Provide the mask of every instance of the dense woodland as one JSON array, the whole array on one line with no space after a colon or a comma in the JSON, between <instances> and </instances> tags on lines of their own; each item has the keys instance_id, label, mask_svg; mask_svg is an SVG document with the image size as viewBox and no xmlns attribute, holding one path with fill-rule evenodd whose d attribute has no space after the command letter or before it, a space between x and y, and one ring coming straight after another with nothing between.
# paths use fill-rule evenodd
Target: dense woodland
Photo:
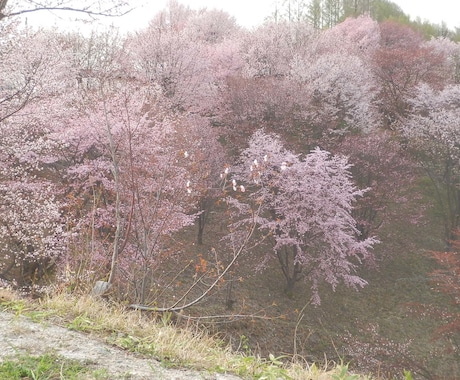
<instances>
[{"instance_id":1,"label":"dense woodland","mask_svg":"<svg viewBox=\"0 0 460 380\"><path fill-rule=\"evenodd\" d=\"M85 35L25 27L13 16L32 10L0 1L0 283L39 297L49 291L89 292L98 280L105 286L107 298L153 312L178 312L210 324L241 349L302 356L307 360L322 360L322 353L347 359L362 371L399 376L405 368L424 378L459 378L460 332L460 268L458 234L460 219L460 49L457 31L411 19L390 1L295 1L281 4L262 26L249 30L239 27L235 19L222 11L210 9L193 10L174 1L155 16L146 30L124 36L114 29ZM357 311L356 300L384 305L388 295L373 289L401 283L397 273L406 264L425 292L414 298L401 287L391 296L405 304L404 318L428 314L432 325L419 324L426 335L420 340L396 330L403 320L390 322L401 341L391 339L370 315L358 310L354 331L335 316L340 332L320 335L321 313L335 309L347 319L353 319L347 308ZM281 329L290 336L277 345L264 342L279 338L261 331ZM264 328L247 327L263 319ZM118 12L116 7L93 13Z\"/></svg>"}]
</instances>

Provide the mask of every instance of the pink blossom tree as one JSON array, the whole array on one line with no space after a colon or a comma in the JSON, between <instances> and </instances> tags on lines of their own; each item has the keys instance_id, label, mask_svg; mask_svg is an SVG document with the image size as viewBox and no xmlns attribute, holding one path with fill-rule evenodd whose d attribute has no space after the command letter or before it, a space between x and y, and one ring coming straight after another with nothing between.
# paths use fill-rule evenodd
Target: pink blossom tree
<instances>
[{"instance_id":1,"label":"pink blossom tree","mask_svg":"<svg viewBox=\"0 0 460 380\"><path fill-rule=\"evenodd\" d=\"M202 239L206 211L218 192L218 170L223 164L216 134L204 117L172 110L170 99L164 97L159 89L131 75L133 66L129 56L122 54L121 44L115 35L91 35L88 39L71 36L50 36L38 34L29 39L22 39L16 50L4 54L2 73L14 85L13 76L8 77L7 62L14 69L13 61L18 60L17 76L21 81L30 66L40 68L31 88L32 96L5 118L0 126L1 141L0 202L2 213L0 234L2 241L7 243L0 256L2 278L11 279L17 276L18 262L30 277L41 274L57 263L58 275L72 286L77 285L76 277L85 280L105 279L129 299L148 303L161 300L151 289L165 286L174 277L190 266L189 262L182 263L183 248L179 247L173 234L200 219L199 235ZM214 63L219 66L222 79L233 66L217 62L223 57L216 53ZM164 274L164 262L176 261L177 272ZM196 299L203 299L221 280L212 277L213 285ZM24 277L20 285L30 280Z\"/></svg>"},{"instance_id":2,"label":"pink blossom tree","mask_svg":"<svg viewBox=\"0 0 460 380\"><path fill-rule=\"evenodd\" d=\"M450 233L460 225L460 191L459 187L460 181L460 135L458 129L460 117L459 107L460 85L449 85L439 92L427 85L422 85L417 90L417 95L411 102L415 112L403 123L402 131L419 162L436 187L439 201L445 217L445 230L447 239L451 238Z\"/></svg>"},{"instance_id":3,"label":"pink blossom tree","mask_svg":"<svg viewBox=\"0 0 460 380\"><path fill-rule=\"evenodd\" d=\"M191 198L188 189L192 190L192 185L186 186L192 179L183 148L174 143L180 127L186 123L180 114L172 115L162 103L161 95L151 88L140 83L131 84L122 79L107 82L102 78L98 91L87 91L81 101L81 115L76 126L82 125L91 144L86 141L83 145L68 128L69 123L63 124L60 134L55 134L69 150L83 149L83 161L77 161L68 173L68 178L85 185L81 188L79 197L90 202L82 211L81 222L97 241L90 248L106 263L108 284L124 285L131 298L144 302L148 296L149 283L157 280L154 274L166 256L173 252L165 248L171 240L173 233L185 226L192 224L196 217L195 198ZM92 232L97 227L98 235Z\"/></svg>"},{"instance_id":4,"label":"pink blossom tree","mask_svg":"<svg viewBox=\"0 0 460 380\"><path fill-rule=\"evenodd\" d=\"M375 128L379 124L375 106L376 94L376 87L369 58L374 52L378 45L379 33L377 25L374 21L367 17L361 17L357 19L350 19L318 34L317 38L307 47L297 50L290 64L292 77L301 84L305 99L304 116L308 124L328 133L343 133L349 130L357 130L361 131Z\"/></svg>"},{"instance_id":5,"label":"pink blossom tree","mask_svg":"<svg viewBox=\"0 0 460 380\"><path fill-rule=\"evenodd\" d=\"M0 88L0 121L4 121L23 109L32 100L42 101L45 97L55 95L61 91L65 82L72 76L72 71L67 64L60 42L54 33L41 31L25 33L19 28L12 24L0 30L0 42L2 46L2 58L0 62L0 80L2 84Z\"/></svg>"},{"instance_id":6,"label":"pink blossom tree","mask_svg":"<svg viewBox=\"0 0 460 380\"><path fill-rule=\"evenodd\" d=\"M285 140L300 140L305 145L301 148L314 146L318 144L325 145L328 140L334 139L352 130L369 130L379 125L379 117L376 106L377 88L370 59L377 48L380 36L378 25L368 17L361 17L355 20L348 20L330 30L320 32L299 23L268 23L244 36L241 45L241 54L244 64L241 75L229 79L224 97L234 119L232 122L238 125L234 132L245 131L240 127L247 127L251 133L261 125L268 130L283 134Z\"/></svg>"},{"instance_id":7,"label":"pink blossom tree","mask_svg":"<svg viewBox=\"0 0 460 380\"><path fill-rule=\"evenodd\" d=\"M190 18L187 28L188 28L193 39L202 41L211 44L220 43L228 39L232 38L235 34L239 33L239 27L237 26L236 19L225 12L221 10L204 8L200 10Z\"/></svg>"},{"instance_id":8,"label":"pink blossom tree","mask_svg":"<svg viewBox=\"0 0 460 380\"><path fill-rule=\"evenodd\" d=\"M3 52L0 68L0 75L2 83L0 106L0 189L1 220L0 238L5 244L0 255L1 275L11 281L15 277L17 286L34 285L64 254L68 238L65 219L62 212L65 203L60 195L61 187L56 180L61 174L56 153L62 149L62 145L50 138L54 120L49 116L54 112L53 102L68 89L69 84L73 82L69 68L60 44L53 33L39 32L22 37L18 31L9 35L7 40L2 40L7 48Z\"/></svg>"},{"instance_id":9,"label":"pink blossom tree","mask_svg":"<svg viewBox=\"0 0 460 380\"><path fill-rule=\"evenodd\" d=\"M52 183L41 177L40 173L29 171L26 163L16 161L25 151L11 153L11 146L4 141L0 145L3 150L2 159L4 159L0 172L0 238L2 242L2 247L0 251L0 277L19 287L28 287L40 284L48 269L53 267L65 250L67 237L65 233L65 224L61 212L62 204L55 195L57 189ZM33 163L34 167L39 170L43 170L41 163ZM5 130L1 129L0 136L4 136ZM10 161L15 161L13 165L9 167ZM35 144L41 144L35 140ZM29 157L24 157L26 161Z\"/></svg>"},{"instance_id":10,"label":"pink blossom tree","mask_svg":"<svg viewBox=\"0 0 460 380\"><path fill-rule=\"evenodd\" d=\"M353 165L350 169L356 184L362 188L369 188L353 209L353 215L357 222L357 226L360 231L360 238L366 238L371 236L388 220L394 209L391 205L402 204L407 201L403 190L410 187L416 179L418 171L417 166L410 154L400 142L395 134L382 130L375 130L369 133L347 135L336 148L336 152L349 157L349 162ZM417 221L418 215L410 218Z\"/></svg>"},{"instance_id":11,"label":"pink blossom tree","mask_svg":"<svg viewBox=\"0 0 460 380\"><path fill-rule=\"evenodd\" d=\"M297 57L306 54L315 44L318 38L319 33L306 23L300 22L283 22L278 23L274 22L268 22L256 29L242 36L241 55L244 61L243 73L245 77L252 78L270 77L275 78L287 78L290 74L291 61Z\"/></svg>"},{"instance_id":12,"label":"pink blossom tree","mask_svg":"<svg viewBox=\"0 0 460 380\"><path fill-rule=\"evenodd\" d=\"M380 38L380 29L379 25L375 20L368 16L360 16L356 18L349 18L330 29L325 30L319 37L320 42L316 48L322 51L339 52L337 51L346 52L363 57L370 57L379 46Z\"/></svg>"},{"instance_id":13,"label":"pink blossom tree","mask_svg":"<svg viewBox=\"0 0 460 380\"><path fill-rule=\"evenodd\" d=\"M235 168L233 179L233 191L249 192L248 198L232 199L231 203L242 215L242 219L235 222L234 227L239 227L252 220L253 216L243 217L257 205L262 205L263 210L257 217L258 228L273 238L273 254L268 257L276 257L287 282L286 291L292 293L295 283L303 279L309 282L312 290L312 303L320 304L319 287L321 283L328 283L334 290L340 283L353 288L363 287L367 282L354 273L360 264L373 261L372 246L377 242L374 238L360 239L356 223L352 216L353 204L364 192L356 188L351 179L350 166L345 157L335 156L317 147L303 158L284 148L277 136L258 131L252 137L249 142L249 147L242 152L239 163Z\"/></svg>"},{"instance_id":14,"label":"pink blossom tree","mask_svg":"<svg viewBox=\"0 0 460 380\"><path fill-rule=\"evenodd\" d=\"M459 83L460 79L460 44L451 40L451 39L444 37L437 37L439 38L434 38L424 43L425 47L432 50L434 54L438 55L443 58L438 68L440 75L441 83L439 83L440 86L455 83Z\"/></svg>"},{"instance_id":15,"label":"pink blossom tree","mask_svg":"<svg viewBox=\"0 0 460 380\"><path fill-rule=\"evenodd\" d=\"M380 46L373 57L374 71L380 91L379 102L385 125L390 128L394 128L400 123L401 119L408 115L410 110L410 99L414 97L418 86L423 83L428 83L434 86L442 85L442 77L443 71L438 69L443 66L443 54L431 46L424 43L422 36L408 27L392 21L385 21L380 26Z\"/></svg>"},{"instance_id":16,"label":"pink blossom tree","mask_svg":"<svg viewBox=\"0 0 460 380\"><path fill-rule=\"evenodd\" d=\"M294 63L292 70L295 77L304 87L305 95L309 101L305 115L312 123L331 133L337 133L342 134L352 129L363 131L375 127L378 123L375 110L374 101L376 95L374 90L373 79L370 69L360 57L346 53L327 53L322 55L315 56L310 60L299 60Z\"/></svg>"},{"instance_id":17,"label":"pink blossom tree","mask_svg":"<svg viewBox=\"0 0 460 380\"><path fill-rule=\"evenodd\" d=\"M176 2L171 2L168 8L156 15L146 30L140 32L130 38L126 46L132 56L132 74L142 80L152 83L160 87L164 95L169 98L173 107L182 110L191 110L202 113L210 113L217 102L216 98L218 81L211 66L216 57L214 45L223 44L227 38L236 33L236 26L229 16L221 12L204 10L198 13Z\"/></svg>"},{"instance_id":18,"label":"pink blossom tree","mask_svg":"<svg viewBox=\"0 0 460 380\"><path fill-rule=\"evenodd\" d=\"M216 135L204 117L172 111L170 99L165 98L159 89L131 75L133 66L130 56L123 54L122 41L114 34L92 35L88 38L69 36L52 36L49 40L38 34L20 45L25 58L18 67L18 74L27 74L28 60L44 64L34 80L33 96L4 120L1 126L3 155L2 165L2 205L12 209L26 202L47 220L43 210L38 206L43 198L54 205L49 217L58 232L49 231L50 237L42 231L44 239L59 238L54 252L49 241L46 250L28 248L18 253L17 257L39 256L45 262L59 263L59 274L72 281L72 276L81 276L86 280L104 279L126 292L132 300L152 302L151 285L161 283L162 267L165 260L181 260L173 235L179 230L199 220L198 237L202 240L205 217L217 193L218 169L223 165ZM4 74L7 79L7 64L19 59L17 49L11 51L11 59L5 55ZM35 191L19 191L19 186L13 185L18 178ZM13 260L4 256L5 277ZM20 214L9 213L8 225ZM39 233L31 233L28 239L36 239ZM13 189L20 195L20 199L12 194ZM41 41L42 47L32 48ZM54 257L50 261L44 252ZM64 229L72 233L60 234Z\"/></svg>"}]
</instances>

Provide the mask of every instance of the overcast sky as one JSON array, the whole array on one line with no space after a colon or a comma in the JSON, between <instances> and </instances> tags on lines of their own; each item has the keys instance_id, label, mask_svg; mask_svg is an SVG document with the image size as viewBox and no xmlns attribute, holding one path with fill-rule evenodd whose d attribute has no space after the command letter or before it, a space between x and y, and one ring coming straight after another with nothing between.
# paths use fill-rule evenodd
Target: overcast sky
<instances>
[{"instance_id":1,"label":"overcast sky","mask_svg":"<svg viewBox=\"0 0 460 380\"><path fill-rule=\"evenodd\" d=\"M179 0L180 3L187 5L194 9L202 8L202 7L222 9L235 17L240 25L247 27L252 27L261 24L266 16L270 15L274 9L275 0ZM428 19L430 22L438 24L445 20L449 28L460 27L460 0L394 0L402 9L408 15L413 19L419 17L423 20ZM111 19L109 20L125 30L134 30L145 27L153 16L160 10L166 7L167 0L136 0L131 2L133 5L138 4L140 5L129 14L121 18ZM45 23L50 26L55 22L52 17L42 12L38 12L34 14L28 14L28 20L30 24ZM67 21L64 25L68 25Z\"/></svg>"},{"instance_id":2,"label":"overcast sky","mask_svg":"<svg viewBox=\"0 0 460 380\"><path fill-rule=\"evenodd\" d=\"M235 16L239 24L243 26L249 27L257 25L263 22L264 18L273 12L275 1L271 0L180 0L178 1L195 9L203 7L222 9ZM412 19L419 17L423 20L428 19L430 22L439 23L444 20L450 28L456 27L460 27L460 0L394 0L394 2L400 6L405 13L410 15ZM147 24L150 16L166 6L167 0L150 0L148 6L135 10L129 18L141 20ZM131 24L131 21L126 21L126 24Z\"/></svg>"}]
</instances>

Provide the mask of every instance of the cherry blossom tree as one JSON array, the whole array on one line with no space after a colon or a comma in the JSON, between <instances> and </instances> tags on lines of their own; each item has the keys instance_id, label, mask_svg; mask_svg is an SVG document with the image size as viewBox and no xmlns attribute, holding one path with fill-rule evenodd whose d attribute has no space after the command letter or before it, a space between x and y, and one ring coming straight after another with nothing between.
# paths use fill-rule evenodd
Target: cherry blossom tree
<instances>
[{"instance_id":1,"label":"cherry blossom tree","mask_svg":"<svg viewBox=\"0 0 460 380\"><path fill-rule=\"evenodd\" d=\"M202 41L211 44L220 43L235 36L240 30L236 23L236 19L224 11L215 9L206 9L206 8L198 11L188 22L187 28L189 29L192 39Z\"/></svg>"},{"instance_id":2,"label":"cherry blossom tree","mask_svg":"<svg viewBox=\"0 0 460 380\"><path fill-rule=\"evenodd\" d=\"M413 113L403 125L402 131L409 145L413 150L418 160L437 189L438 200L445 216L445 224L446 238L450 239L450 232L460 224L460 165L460 138L458 127L460 115L459 111L460 85L454 85L448 86L440 91L433 89L427 85L423 85L418 88L417 96L411 102L414 109Z\"/></svg>"},{"instance_id":3,"label":"cherry blossom tree","mask_svg":"<svg viewBox=\"0 0 460 380\"><path fill-rule=\"evenodd\" d=\"M302 279L309 282L312 292L312 303L320 304L319 285L326 282L334 289L342 282L347 286L355 288L364 286L367 282L355 274L358 265L373 261L371 250L376 241L373 237L360 240L356 222L351 215L354 202L364 193L353 185L350 172L350 165L345 157L331 155L329 152L316 148L303 158L285 149L277 136L258 131L252 137L249 142L249 147L242 152L239 163L234 169L233 190L237 192L249 192L248 198L232 198L231 203L244 217L234 223L233 227L241 227L253 219L251 212L255 205L263 205L263 210L257 218L259 229L273 238L273 252L287 281L286 292L291 293L295 284Z\"/></svg>"},{"instance_id":4,"label":"cherry blossom tree","mask_svg":"<svg viewBox=\"0 0 460 380\"><path fill-rule=\"evenodd\" d=\"M375 51L379 46L380 40L380 28L378 23L369 16L360 16L356 18L349 18L320 34L319 39L319 43L315 49L322 51L336 52L341 51L367 58L373 55Z\"/></svg>"},{"instance_id":5,"label":"cherry blossom tree","mask_svg":"<svg viewBox=\"0 0 460 380\"><path fill-rule=\"evenodd\" d=\"M169 103L162 98L155 87L146 86L128 74L127 58L122 53L120 41L115 34L92 35L87 39L71 36L58 38L54 35L37 33L17 38L18 46L5 52L1 74L5 77L5 90L17 93L16 89L30 85L24 101L19 95L2 103L3 121L1 125L2 151L6 158L2 162L2 193L0 204L11 211L4 219L2 233L9 234L11 241L19 241L11 224L14 219L23 220L18 211L24 203L29 204L30 221L35 227L17 226L24 235L15 260L5 255L5 272L12 262L20 262L20 258L38 257L44 263L60 261L62 271L79 266L80 252L87 249L91 263L89 271L97 269L97 276L107 275L110 284L123 278L135 288L135 296L142 298L146 287L141 284L154 264L158 266L157 254L164 245L164 240L181 226L191 224L195 220L196 207L187 191L188 166L183 162L176 163L182 148L173 143L178 125L187 125L178 115L168 115ZM64 250L67 235L58 232L64 230L66 223L70 232L69 250ZM33 211L42 214L42 220L49 230L45 232L34 216ZM50 241L60 235L61 239L53 251ZM50 240L42 244L37 237ZM37 248L28 242L36 239ZM59 214L65 210L67 221ZM14 184L20 177L23 184ZM49 212L49 219L44 210L45 206Z\"/></svg>"},{"instance_id":6,"label":"cherry blossom tree","mask_svg":"<svg viewBox=\"0 0 460 380\"><path fill-rule=\"evenodd\" d=\"M192 175L189 171L188 159L192 152L184 154L184 149L174 142L181 126L187 124L180 115L173 115L162 102L161 94L153 88L138 82L130 83L123 79L118 79L107 81L103 76L98 89L85 92L81 100L79 122L87 131L86 136L92 143L81 144L80 140L67 129L74 126L67 123L62 125L60 133L54 135L71 151L82 149L83 160L77 160L69 172L67 178L85 185L74 195L89 202L81 211L80 224L83 232L88 231L96 242L91 242L91 249L106 265L108 285L116 284L127 292L130 298L145 302L151 284L158 280L154 274L164 259L172 254L173 248L167 249L174 232L194 222L196 215L195 199L190 197Z\"/></svg>"},{"instance_id":7,"label":"cherry blossom tree","mask_svg":"<svg viewBox=\"0 0 460 380\"><path fill-rule=\"evenodd\" d=\"M45 157L49 157L51 150L56 148L55 144L50 143L38 128L22 128L22 124L8 123L1 123L0 128L0 156L1 160L0 169L0 239L2 243L0 249L0 278L6 280L19 287L37 285L65 252L67 237L64 218L61 213L63 204L56 196L58 188L48 177L46 172L47 163Z\"/></svg>"},{"instance_id":8,"label":"cherry blossom tree","mask_svg":"<svg viewBox=\"0 0 460 380\"><path fill-rule=\"evenodd\" d=\"M381 34L380 48L376 52L374 58L374 70L380 89L380 102L385 124L390 128L394 128L410 111L410 99L415 96L417 86L423 83L429 83L434 86L442 83L439 67L442 66L442 55L428 46L423 44L423 39L420 35L408 27L391 21L387 21L380 24Z\"/></svg>"},{"instance_id":9,"label":"cherry blossom tree","mask_svg":"<svg viewBox=\"0 0 460 380\"><path fill-rule=\"evenodd\" d=\"M344 53L334 53L321 55L310 60L297 60L293 66L293 72L295 76L306 88L306 96L310 99L309 106L305 112L313 125L316 125L329 132L342 134L350 129L365 130L371 129L376 126L377 120L373 100L375 96L371 71L359 57Z\"/></svg>"},{"instance_id":10,"label":"cherry blossom tree","mask_svg":"<svg viewBox=\"0 0 460 380\"><path fill-rule=\"evenodd\" d=\"M418 171L416 163L395 134L382 130L374 130L369 133L347 135L336 148L336 152L348 156L350 161L353 165L350 170L357 185L362 188L370 188L355 206L352 213L357 222L360 233L360 238L366 238L371 236L389 219L394 209L392 205L405 203L407 200L403 190L410 187L416 179ZM420 215L410 215L406 214L407 219L418 220Z\"/></svg>"},{"instance_id":11,"label":"cherry blossom tree","mask_svg":"<svg viewBox=\"0 0 460 380\"><path fill-rule=\"evenodd\" d=\"M3 30L0 36L2 47L0 66L0 79L2 84L0 88L0 121L4 121L23 109L32 99L41 99L58 90L60 84L73 74L70 67L66 66L66 61L59 42L53 33L40 31L36 32L24 33L13 25ZM52 66L56 70L51 70Z\"/></svg>"},{"instance_id":12,"label":"cherry blossom tree","mask_svg":"<svg viewBox=\"0 0 460 380\"><path fill-rule=\"evenodd\" d=\"M290 62L295 54L308 48L316 36L316 31L305 23L268 22L244 36L241 49L242 56L245 63L244 70L244 75L251 78L268 77L276 77L280 78L289 76L290 66Z\"/></svg>"},{"instance_id":13,"label":"cherry blossom tree","mask_svg":"<svg viewBox=\"0 0 460 380\"><path fill-rule=\"evenodd\" d=\"M351 130L369 130L378 126L379 120L375 103L377 92L369 58L375 50L379 37L378 25L368 18L363 17L357 20L351 20L343 26L337 27L328 32L319 32L305 24L293 23L268 23L246 35L241 45L241 56L244 62L242 74L228 78L223 94L225 120L231 123L229 131L229 140L243 141L261 126L282 135L284 140L297 145L301 144L301 149L309 149L317 144L325 145Z\"/></svg>"},{"instance_id":14,"label":"cherry blossom tree","mask_svg":"<svg viewBox=\"0 0 460 380\"><path fill-rule=\"evenodd\" d=\"M172 103L158 87L132 75L134 64L118 35L109 33L93 34L88 37L36 34L20 40L17 49L5 50L2 73L8 85L22 84L31 66L39 69L34 74L31 95L20 107L3 108L6 116L1 124L2 146L1 205L10 211L3 220L5 240L19 247L15 256L5 254L1 259L3 277L11 278L10 266L36 256L41 270L49 263L59 263L59 276L75 286L79 278L86 280L105 279L132 300L152 302L151 286L170 281L161 271L165 260L180 262L180 251L174 238L176 231L199 220L198 239L202 240L206 216L217 194L218 170L223 166L222 151L208 121L199 115L173 111ZM35 229L17 225L22 233L31 232L20 241L15 234L13 220L25 218L19 213L23 204L29 204L30 220ZM218 62L223 57L216 52L213 62L218 67L222 79L233 66ZM32 209L39 213L47 230L33 216ZM9 70L15 60L19 63L13 76ZM233 49L217 43L226 52L232 53ZM37 247L27 243L36 240ZM15 184L20 177L24 184Z\"/></svg>"},{"instance_id":15,"label":"cherry blossom tree","mask_svg":"<svg viewBox=\"0 0 460 380\"><path fill-rule=\"evenodd\" d=\"M24 36L12 34L5 44L8 48L13 41L14 47L3 50L0 73L3 85L0 106L0 147L1 151L0 176L1 231L0 238L4 243L0 257L3 278L11 280L15 277L17 286L32 285L43 277L65 253L68 237L63 210L65 203L60 195L61 187L56 180L61 174L56 153L64 147L49 137L49 133L53 130L53 101L68 90L69 86L74 83L66 58L59 42L52 33L38 32Z\"/></svg>"},{"instance_id":16,"label":"cherry blossom tree","mask_svg":"<svg viewBox=\"0 0 460 380\"><path fill-rule=\"evenodd\" d=\"M320 34L315 44L300 57L293 61L292 68L292 73L307 89L310 100L311 115L314 123L330 130L341 130L342 133L348 129L352 129L362 131L374 129L379 123L375 105L376 95L376 85L370 63L370 58L377 48L380 35L377 23L368 17L360 17L356 19L349 19Z\"/></svg>"},{"instance_id":17,"label":"cherry blossom tree","mask_svg":"<svg viewBox=\"0 0 460 380\"><path fill-rule=\"evenodd\" d=\"M225 96L226 101L239 127L237 132L241 130L242 125L254 124L255 128L262 126L281 134L286 141L293 136L304 143L303 149L320 144L325 145L325 140L335 139L351 130L369 130L379 125L376 103L377 89L369 58L374 54L380 38L378 25L368 17L361 17L355 20L349 20L328 31L319 32L310 27L296 23L268 23L246 36L242 44L241 54L244 61L243 78L231 78Z\"/></svg>"},{"instance_id":18,"label":"cherry blossom tree","mask_svg":"<svg viewBox=\"0 0 460 380\"><path fill-rule=\"evenodd\" d=\"M130 52L133 62L133 68L132 72L137 78L154 83L162 89L164 95L170 99L172 106L183 111L192 109L196 112L211 113L217 102L217 91L219 80L215 76L211 66L218 56L219 49L216 45L224 46L226 40L238 30L232 19L224 13L212 10L204 10L198 13L175 2L171 2L168 8L156 15L147 29L131 37L126 47Z\"/></svg>"},{"instance_id":19,"label":"cherry blossom tree","mask_svg":"<svg viewBox=\"0 0 460 380\"><path fill-rule=\"evenodd\" d=\"M433 38L424 44L427 48L432 49L434 53L440 55L442 58L442 62L438 68L439 71L443 80L441 84L451 84L460 82L460 44L445 37L440 37L438 38Z\"/></svg>"}]
</instances>

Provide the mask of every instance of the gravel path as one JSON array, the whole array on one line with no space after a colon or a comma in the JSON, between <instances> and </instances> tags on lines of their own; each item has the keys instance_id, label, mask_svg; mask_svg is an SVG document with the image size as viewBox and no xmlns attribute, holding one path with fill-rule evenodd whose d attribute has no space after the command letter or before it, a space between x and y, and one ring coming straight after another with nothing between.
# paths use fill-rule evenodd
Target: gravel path
<instances>
[{"instance_id":1,"label":"gravel path","mask_svg":"<svg viewBox=\"0 0 460 380\"><path fill-rule=\"evenodd\" d=\"M237 376L211 373L201 373L194 371L163 368L159 362L153 359L138 356L109 345L93 337L45 322L41 323L36 323L22 316L17 317L10 313L0 312L0 362L9 357L13 357L19 354L41 355L47 353L52 353L70 359L77 360L87 364L92 370L105 368L111 379L140 380L148 379L175 380L189 380L193 379L214 380L239 380Z\"/></svg>"}]
</instances>

